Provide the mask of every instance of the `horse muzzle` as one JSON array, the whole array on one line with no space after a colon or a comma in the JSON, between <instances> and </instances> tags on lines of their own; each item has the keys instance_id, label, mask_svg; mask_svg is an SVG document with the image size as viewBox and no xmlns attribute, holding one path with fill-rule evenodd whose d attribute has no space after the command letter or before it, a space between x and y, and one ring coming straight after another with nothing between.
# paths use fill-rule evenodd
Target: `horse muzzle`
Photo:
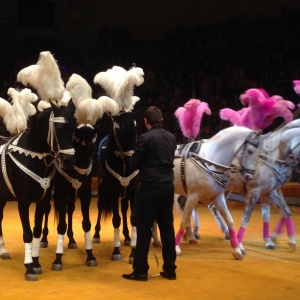
<instances>
[{"instance_id":1,"label":"horse muzzle","mask_svg":"<svg viewBox=\"0 0 300 300\"><path fill-rule=\"evenodd\" d=\"M244 181L245 182L249 181L254 177L255 171L256 170L249 169L242 167L240 171L242 177Z\"/></svg>"},{"instance_id":2,"label":"horse muzzle","mask_svg":"<svg viewBox=\"0 0 300 300\"><path fill-rule=\"evenodd\" d=\"M75 155L65 154L60 154L58 160L58 164L60 168L65 169L72 169L75 164Z\"/></svg>"}]
</instances>

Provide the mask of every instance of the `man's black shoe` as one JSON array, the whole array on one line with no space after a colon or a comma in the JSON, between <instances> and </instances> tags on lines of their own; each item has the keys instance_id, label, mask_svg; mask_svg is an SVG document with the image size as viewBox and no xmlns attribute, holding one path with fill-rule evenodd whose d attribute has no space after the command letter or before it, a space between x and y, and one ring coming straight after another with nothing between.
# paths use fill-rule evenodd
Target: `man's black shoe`
<instances>
[{"instance_id":1,"label":"man's black shoe","mask_svg":"<svg viewBox=\"0 0 300 300\"><path fill-rule=\"evenodd\" d=\"M164 277L170 280L176 280L176 274L169 274L165 272L160 272L160 276Z\"/></svg>"},{"instance_id":2,"label":"man's black shoe","mask_svg":"<svg viewBox=\"0 0 300 300\"><path fill-rule=\"evenodd\" d=\"M139 274L138 274L134 272L130 273L132 274L124 274L121 276L125 279L131 280L142 281L147 281L148 279L148 277L147 273Z\"/></svg>"}]
</instances>

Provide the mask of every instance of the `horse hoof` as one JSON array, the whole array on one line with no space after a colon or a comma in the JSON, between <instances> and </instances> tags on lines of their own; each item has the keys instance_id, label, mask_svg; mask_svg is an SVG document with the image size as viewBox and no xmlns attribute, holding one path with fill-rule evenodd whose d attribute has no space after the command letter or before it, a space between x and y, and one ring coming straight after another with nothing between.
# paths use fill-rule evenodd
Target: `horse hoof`
<instances>
[{"instance_id":1,"label":"horse hoof","mask_svg":"<svg viewBox=\"0 0 300 300\"><path fill-rule=\"evenodd\" d=\"M90 261L86 261L86 265L89 267L96 267L97 265L97 261L96 260L92 260Z\"/></svg>"},{"instance_id":2,"label":"horse hoof","mask_svg":"<svg viewBox=\"0 0 300 300\"><path fill-rule=\"evenodd\" d=\"M69 249L77 249L78 248L76 243L69 243L68 246Z\"/></svg>"},{"instance_id":3,"label":"horse hoof","mask_svg":"<svg viewBox=\"0 0 300 300\"><path fill-rule=\"evenodd\" d=\"M161 243L156 241L155 240L152 244L154 248L158 248L162 247Z\"/></svg>"},{"instance_id":4,"label":"horse hoof","mask_svg":"<svg viewBox=\"0 0 300 300\"><path fill-rule=\"evenodd\" d=\"M243 256L247 255L247 253L245 249L241 249L241 252Z\"/></svg>"},{"instance_id":5,"label":"horse hoof","mask_svg":"<svg viewBox=\"0 0 300 300\"><path fill-rule=\"evenodd\" d=\"M10 255L6 252L7 253L2 253L0 256L1 259L4 260L10 260L11 259Z\"/></svg>"},{"instance_id":6,"label":"horse hoof","mask_svg":"<svg viewBox=\"0 0 300 300\"><path fill-rule=\"evenodd\" d=\"M42 274L42 268L40 267L36 267L38 268L33 267L33 269L36 273L38 275Z\"/></svg>"},{"instance_id":7,"label":"horse hoof","mask_svg":"<svg viewBox=\"0 0 300 300\"><path fill-rule=\"evenodd\" d=\"M272 234L270 237L271 241L274 242L278 241L278 235L276 234Z\"/></svg>"},{"instance_id":8,"label":"horse hoof","mask_svg":"<svg viewBox=\"0 0 300 300\"><path fill-rule=\"evenodd\" d=\"M228 230L225 234L225 236L224 236L226 240L230 240L230 236Z\"/></svg>"},{"instance_id":9,"label":"horse hoof","mask_svg":"<svg viewBox=\"0 0 300 300\"><path fill-rule=\"evenodd\" d=\"M28 281L37 281L38 279L38 278L36 274L26 274L25 276L25 280Z\"/></svg>"},{"instance_id":10,"label":"horse hoof","mask_svg":"<svg viewBox=\"0 0 300 300\"><path fill-rule=\"evenodd\" d=\"M40 248L47 248L48 246L48 242L40 242Z\"/></svg>"},{"instance_id":11,"label":"horse hoof","mask_svg":"<svg viewBox=\"0 0 300 300\"><path fill-rule=\"evenodd\" d=\"M200 239L200 234L198 233L194 233L195 238L198 240Z\"/></svg>"},{"instance_id":12,"label":"horse hoof","mask_svg":"<svg viewBox=\"0 0 300 300\"><path fill-rule=\"evenodd\" d=\"M132 266L134 259L134 257L129 257L129 264L131 264Z\"/></svg>"},{"instance_id":13,"label":"horse hoof","mask_svg":"<svg viewBox=\"0 0 300 300\"><path fill-rule=\"evenodd\" d=\"M190 241L189 239L189 244L198 244L197 240L193 239L191 239Z\"/></svg>"},{"instance_id":14,"label":"horse hoof","mask_svg":"<svg viewBox=\"0 0 300 300\"><path fill-rule=\"evenodd\" d=\"M115 254L113 255L112 256L112 260L115 261L121 261L122 259L121 254Z\"/></svg>"},{"instance_id":15,"label":"horse hoof","mask_svg":"<svg viewBox=\"0 0 300 300\"><path fill-rule=\"evenodd\" d=\"M131 240L125 240L124 243L125 246L130 246L131 242Z\"/></svg>"},{"instance_id":16,"label":"horse hoof","mask_svg":"<svg viewBox=\"0 0 300 300\"><path fill-rule=\"evenodd\" d=\"M232 253L232 254L236 260L241 260L243 259L243 255L241 249L239 248L235 248Z\"/></svg>"},{"instance_id":17,"label":"horse hoof","mask_svg":"<svg viewBox=\"0 0 300 300\"><path fill-rule=\"evenodd\" d=\"M266 249L271 250L275 250L276 248L277 247L273 244L268 244L270 245L266 245Z\"/></svg>"},{"instance_id":18,"label":"horse hoof","mask_svg":"<svg viewBox=\"0 0 300 300\"><path fill-rule=\"evenodd\" d=\"M62 266L64 265L60 264L52 264L52 270L55 271L62 271Z\"/></svg>"},{"instance_id":19,"label":"horse hoof","mask_svg":"<svg viewBox=\"0 0 300 300\"><path fill-rule=\"evenodd\" d=\"M97 244L101 243L100 242L100 238L93 238L92 241L92 243Z\"/></svg>"},{"instance_id":20,"label":"horse hoof","mask_svg":"<svg viewBox=\"0 0 300 300\"><path fill-rule=\"evenodd\" d=\"M289 247L294 251L296 251L296 243L294 242L288 242Z\"/></svg>"}]
</instances>

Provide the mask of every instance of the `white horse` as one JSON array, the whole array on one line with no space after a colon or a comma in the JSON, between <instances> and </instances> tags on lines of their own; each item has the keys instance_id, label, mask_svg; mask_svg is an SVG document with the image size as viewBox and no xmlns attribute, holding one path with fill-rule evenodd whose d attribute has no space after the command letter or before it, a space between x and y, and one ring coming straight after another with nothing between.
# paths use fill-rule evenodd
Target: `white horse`
<instances>
[{"instance_id":1,"label":"white horse","mask_svg":"<svg viewBox=\"0 0 300 300\"><path fill-rule=\"evenodd\" d=\"M185 145L183 149L178 149L174 161L174 181L175 193L181 195L187 194L187 199L182 218L179 231L176 236L176 251L177 255L181 255L180 243L185 229L189 224L189 218L198 201L204 204L214 203L224 219L229 229L231 245L233 249L233 256L237 259L242 259L243 257L237 238L232 217L227 207L224 195L225 189L232 171L238 169L245 181L251 180L255 172L256 160L261 151L262 143L262 138L260 133L244 127L234 126L223 130L219 132L210 139L190 143ZM232 169L231 164L234 158L238 158L239 166Z\"/></svg>"},{"instance_id":2,"label":"white horse","mask_svg":"<svg viewBox=\"0 0 300 300\"><path fill-rule=\"evenodd\" d=\"M271 133L264 141L263 146L263 150L257 160L257 166L255 176L245 185L241 177L236 173L232 175L226 189L229 192L233 192L237 194L245 195L245 205L242 217L241 224L237 237L243 254L247 254L242 244L243 237L255 205L260 197L262 213L263 221L263 238L266 243L266 249L275 249L274 241L278 238L283 225L286 224L287 228L287 233L289 237L289 246L296 251L296 243L293 222L291 212L284 198L280 188L289 178L295 166L299 164L300 158L300 119L291 122L280 129ZM269 228L270 210L270 203L276 205L281 210L281 217L275 230L273 236L270 236ZM226 226L222 220L216 218L219 225L223 232L226 232ZM214 216L218 216L216 209L211 209Z\"/></svg>"}]
</instances>

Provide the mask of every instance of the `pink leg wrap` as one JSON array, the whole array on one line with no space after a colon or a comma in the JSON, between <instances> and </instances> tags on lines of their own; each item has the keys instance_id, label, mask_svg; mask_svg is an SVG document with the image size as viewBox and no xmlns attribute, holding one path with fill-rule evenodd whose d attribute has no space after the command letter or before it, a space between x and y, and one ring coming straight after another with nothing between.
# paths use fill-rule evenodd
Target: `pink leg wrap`
<instances>
[{"instance_id":1,"label":"pink leg wrap","mask_svg":"<svg viewBox=\"0 0 300 300\"><path fill-rule=\"evenodd\" d=\"M288 236L290 236L295 234L294 230L294 226L293 221L291 217L289 217L285 219L286 226L287 228L287 232Z\"/></svg>"},{"instance_id":2,"label":"pink leg wrap","mask_svg":"<svg viewBox=\"0 0 300 300\"><path fill-rule=\"evenodd\" d=\"M279 234L282 233L283 228L285 221L284 217L281 217L278 222L276 226L274 231Z\"/></svg>"},{"instance_id":3,"label":"pink leg wrap","mask_svg":"<svg viewBox=\"0 0 300 300\"><path fill-rule=\"evenodd\" d=\"M180 229L177 234L175 238L175 245L178 246L180 245L181 240L184 233L184 230L182 229Z\"/></svg>"},{"instance_id":4,"label":"pink leg wrap","mask_svg":"<svg viewBox=\"0 0 300 300\"><path fill-rule=\"evenodd\" d=\"M238 247L239 244L235 230L232 227L230 230L229 228L230 241L231 247L234 248Z\"/></svg>"},{"instance_id":5,"label":"pink leg wrap","mask_svg":"<svg viewBox=\"0 0 300 300\"><path fill-rule=\"evenodd\" d=\"M263 238L270 238L269 227L269 222L264 222L263 225Z\"/></svg>"},{"instance_id":6,"label":"pink leg wrap","mask_svg":"<svg viewBox=\"0 0 300 300\"><path fill-rule=\"evenodd\" d=\"M246 228L244 227L240 227L239 231L237 235L237 239L240 244L242 242L245 231Z\"/></svg>"}]
</instances>

